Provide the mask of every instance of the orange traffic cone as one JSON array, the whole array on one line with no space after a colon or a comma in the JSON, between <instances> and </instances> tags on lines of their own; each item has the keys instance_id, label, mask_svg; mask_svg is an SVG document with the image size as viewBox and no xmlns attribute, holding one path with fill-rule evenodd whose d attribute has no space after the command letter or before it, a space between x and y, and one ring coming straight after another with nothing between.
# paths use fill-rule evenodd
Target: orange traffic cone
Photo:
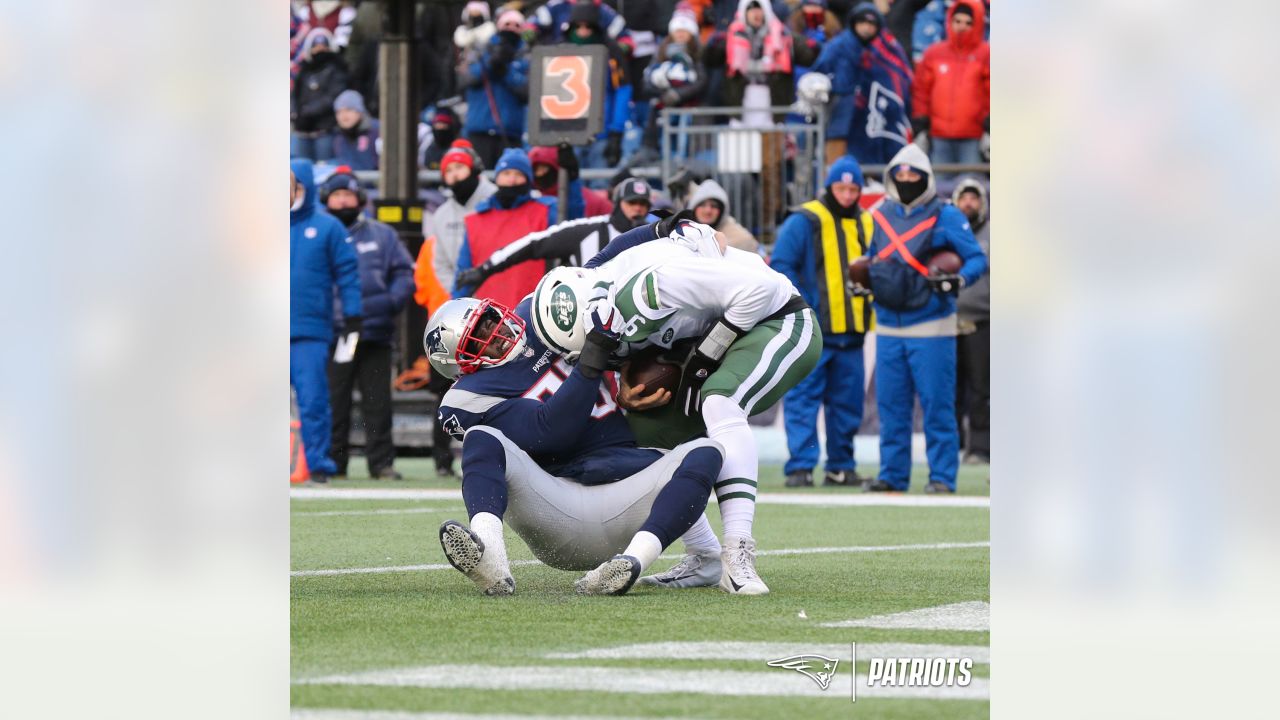
<instances>
[{"instance_id":1,"label":"orange traffic cone","mask_svg":"<svg viewBox=\"0 0 1280 720\"><path fill-rule=\"evenodd\" d=\"M306 463L300 431L300 421L296 419L291 419L290 426L291 433L290 478L291 484L300 484L306 482L310 476Z\"/></svg>"}]
</instances>

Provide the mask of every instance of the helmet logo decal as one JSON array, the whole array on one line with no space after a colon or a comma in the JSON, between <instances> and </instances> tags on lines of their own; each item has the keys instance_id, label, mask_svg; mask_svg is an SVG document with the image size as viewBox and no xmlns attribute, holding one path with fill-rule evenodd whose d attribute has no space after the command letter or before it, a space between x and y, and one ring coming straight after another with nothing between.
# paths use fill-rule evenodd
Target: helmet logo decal
<instances>
[{"instance_id":1,"label":"helmet logo decal","mask_svg":"<svg viewBox=\"0 0 1280 720\"><path fill-rule=\"evenodd\" d=\"M447 350L442 340L440 328L433 328L425 335L425 343L430 354L447 354Z\"/></svg>"},{"instance_id":2,"label":"helmet logo decal","mask_svg":"<svg viewBox=\"0 0 1280 720\"><path fill-rule=\"evenodd\" d=\"M560 330L566 332L571 332L575 326L578 314L577 303L573 291L563 284L553 290L550 301L550 306L553 321Z\"/></svg>"}]
</instances>

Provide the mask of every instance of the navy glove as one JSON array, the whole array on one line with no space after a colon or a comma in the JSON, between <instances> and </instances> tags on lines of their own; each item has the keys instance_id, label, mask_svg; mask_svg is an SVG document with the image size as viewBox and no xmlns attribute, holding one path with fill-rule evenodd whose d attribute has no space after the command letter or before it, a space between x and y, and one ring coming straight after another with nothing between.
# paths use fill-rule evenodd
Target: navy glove
<instances>
[{"instance_id":1,"label":"navy glove","mask_svg":"<svg viewBox=\"0 0 1280 720\"><path fill-rule=\"evenodd\" d=\"M686 209L674 214L669 215L654 223L655 237L660 238L669 237L680 222L688 220L691 221L696 221L696 215L692 209Z\"/></svg>"},{"instance_id":2,"label":"navy glove","mask_svg":"<svg viewBox=\"0 0 1280 720\"><path fill-rule=\"evenodd\" d=\"M604 152L604 159L607 165L611 167L617 166L621 158L621 151L622 135L619 133L609 133L607 143Z\"/></svg>"},{"instance_id":3,"label":"navy glove","mask_svg":"<svg viewBox=\"0 0 1280 720\"><path fill-rule=\"evenodd\" d=\"M956 296L964 285L964 280L962 276L955 274L939 274L937 275L931 275L928 279L931 289L935 292L943 295Z\"/></svg>"},{"instance_id":4,"label":"navy glove","mask_svg":"<svg viewBox=\"0 0 1280 720\"><path fill-rule=\"evenodd\" d=\"M560 143L557 152L557 159L561 167L566 171L569 183L579 179L580 168L577 156L572 146L567 143Z\"/></svg>"}]
</instances>

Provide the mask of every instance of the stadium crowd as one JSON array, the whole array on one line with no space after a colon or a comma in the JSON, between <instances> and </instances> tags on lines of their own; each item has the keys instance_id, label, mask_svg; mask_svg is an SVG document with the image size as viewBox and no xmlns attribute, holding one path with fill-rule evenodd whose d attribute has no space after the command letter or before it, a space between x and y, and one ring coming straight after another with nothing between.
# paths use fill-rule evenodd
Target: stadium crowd
<instances>
[{"instance_id":1,"label":"stadium crowd","mask_svg":"<svg viewBox=\"0 0 1280 720\"><path fill-rule=\"evenodd\" d=\"M983 176L934 173L933 164L979 164L989 160L989 4L987 0L550 0L546 2L419 2L416 17L419 166L441 172L440 184L427 192L420 251L414 259L392 229L372 219L355 171L378 169L382 148L378 115L380 4L371 0L295 0L291 5L292 298L291 367L308 467L315 482L346 475L351 390L359 383L370 477L398 479L391 436L394 326L410 302L430 312L454 296L489 297L513 307L552 266L584 263L619 234L645 223L649 210L690 210L696 220L723 232L731 246L760 254L793 282L823 320L824 352L818 369L784 398L788 486L809 486L819 459L817 415L823 409L827 440L824 484L906 490L915 402L919 398L934 491L954 491L956 461L989 462L989 289L984 270L989 253L988 188ZM628 170L654 164L664 153L657 118L662 107L783 107L805 97L808 85L825 104L825 149L813 148L826 170L820 191L780 213L776 238L737 221L730 196L713 171L691 164L681 176L646 183ZM603 131L586 147L529 147L525 127L532 46L559 43L606 46L610 62ZM859 256L911 258L953 246L966 265L929 280L928 297L910 311L886 307L864 287L826 281ZM855 470L852 439L863 421L864 388L862 344L873 329L878 339L874 392L881 431L881 477L864 479ZM420 359L395 380L396 388L427 388L438 395L450 386ZM433 442L438 473L454 475L447 434L437 426ZM355 356L334 361L334 343L352 331L360 334ZM559 170L569 177L567 221L556 225ZM585 170L612 170L613 180L584 183ZM882 178L864 177L861 167L888 166ZM967 262L980 246L982 266Z\"/></svg>"}]
</instances>

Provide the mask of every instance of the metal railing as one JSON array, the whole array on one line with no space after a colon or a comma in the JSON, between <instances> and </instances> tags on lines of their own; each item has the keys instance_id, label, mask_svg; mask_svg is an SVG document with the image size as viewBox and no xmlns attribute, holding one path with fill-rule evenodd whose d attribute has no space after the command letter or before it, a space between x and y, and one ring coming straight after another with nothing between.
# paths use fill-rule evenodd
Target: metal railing
<instances>
[{"instance_id":1,"label":"metal railing","mask_svg":"<svg viewBox=\"0 0 1280 720\"><path fill-rule=\"evenodd\" d=\"M729 199L727 211L763 244L770 245L789 207L815 196L821 187L824 172L825 116L821 108L807 115L798 115L795 107L777 106L755 111L731 107L663 108L660 117L661 134L662 178L670 180L680 165L706 168L712 178L724 188ZM782 122L748 123L742 121L752 112L785 118ZM687 198L672 198L678 206Z\"/></svg>"}]
</instances>

